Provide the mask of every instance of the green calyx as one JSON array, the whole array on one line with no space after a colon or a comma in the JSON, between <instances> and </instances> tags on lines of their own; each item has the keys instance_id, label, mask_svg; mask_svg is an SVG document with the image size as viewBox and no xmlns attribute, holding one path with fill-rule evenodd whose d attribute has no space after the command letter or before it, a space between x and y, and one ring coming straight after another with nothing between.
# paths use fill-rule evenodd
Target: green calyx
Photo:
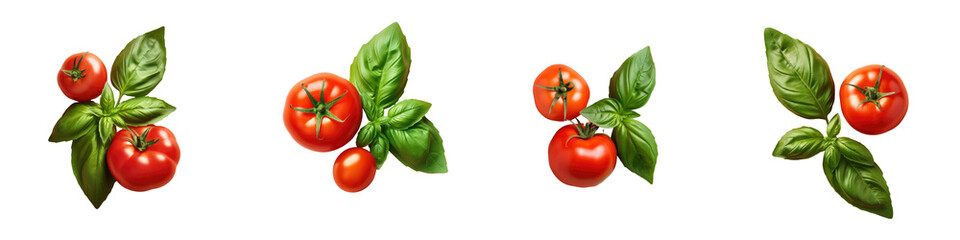
<instances>
[{"instance_id":1,"label":"green calyx","mask_svg":"<svg viewBox=\"0 0 960 240\"><path fill-rule=\"evenodd\" d=\"M576 128L578 134L567 138L564 145L566 146L571 139L575 137L585 140L591 138L596 135L596 133L599 128L599 126L593 123L588 121L587 123L581 123L577 118L576 122L570 121Z\"/></svg>"},{"instance_id":2,"label":"green calyx","mask_svg":"<svg viewBox=\"0 0 960 240\"><path fill-rule=\"evenodd\" d=\"M881 68L874 86L868 87L863 88L852 84L846 83L845 84L853 87L860 91L866 98L859 103L858 108L867 102L871 102L875 105L878 110L882 111L882 108L880 106L879 100L883 98L898 93L896 92L881 92L879 91L882 74L884 66L881 64Z\"/></svg>"},{"instance_id":3,"label":"green calyx","mask_svg":"<svg viewBox=\"0 0 960 240\"><path fill-rule=\"evenodd\" d=\"M322 118L327 117L338 122L345 122L329 111L336 103L349 92L346 92L329 102L324 102L325 97L324 95L326 79L322 84L319 99L314 97L306 87L305 84L301 84L301 86L309 98L314 108L297 108L290 105L290 108L297 111L306 113L315 114L316 118L316 135L318 140L322 140L319 133L321 128Z\"/></svg>"},{"instance_id":4,"label":"green calyx","mask_svg":"<svg viewBox=\"0 0 960 240\"><path fill-rule=\"evenodd\" d=\"M535 85L535 86L556 92L556 93L548 111L548 113L551 113L553 108L558 100L562 98L563 100L563 108L564 110L562 118L566 118L567 112L567 101L568 103L567 93L574 90L575 86L572 82L567 82L565 83L562 77L562 67L558 68L559 82L557 86L547 87L549 86Z\"/></svg>"},{"instance_id":5,"label":"green calyx","mask_svg":"<svg viewBox=\"0 0 960 240\"><path fill-rule=\"evenodd\" d=\"M74 57L74 62L72 66L72 69L61 69L62 72L73 79L74 82L78 81L80 78L84 78L86 76L85 74L85 70L87 69L79 69L79 66L83 59L83 57L89 52L85 52L78 58Z\"/></svg>"},{"instance_id":6,"label":"green calyx","mask_svg":"<svg viewBox=\"0 0 960 240\"><path fill-rule=\"evenodd\" d=\"M153 127L147 127L143 133L138 133L130 129L125 129L131 133L132 138L123 137L123 138L131 143L138 151L143 152L149 147L159 142L159 139L146 140L147 135L148 135L152 128Z\"/></svg>"}]
</instances>

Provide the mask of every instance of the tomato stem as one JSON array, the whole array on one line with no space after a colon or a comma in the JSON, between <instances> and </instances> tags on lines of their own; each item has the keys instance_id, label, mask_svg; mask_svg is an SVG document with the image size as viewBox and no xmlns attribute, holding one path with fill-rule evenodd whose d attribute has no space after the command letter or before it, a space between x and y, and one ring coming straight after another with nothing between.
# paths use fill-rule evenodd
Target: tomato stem
<instances>
[{"instance_id":1,"label":"tomato stem","mask_svg":"<svg viewBox=\"0 0 960 240\"><path fill-rule=\"evenodd\" d=\"M570 119L571 124L575 126L578 134L567 138L564 144L565 147L570 140L575 137L585 140L591 138L596 135L596 133L599 128L599 126L589 121L585 124L580 122L579 119L575 118L577 122L575 123Z\"/></svg>"},{"instance_id":2,"label":"tomato stem","mask_svg":"<svg viewBox=\"0 0 960 240\"><path fill-rule=\"evenodd\" d=\"M554 107L556 102L561 98L563 99L563 115L561 119L565 119L567 115L567 104L568 100L567 93L574 90L575 86L572 82L568 82L564 83L562 76L562 67L558 67L559 82L557 86L550 87L539 85L535 85L535 86L556 92L547 114L552 113L553 106Z\"/></svg>"},{"instance_id":3,"label":"tomato stem","mask_svg":"<svg viewBox=\"0 0 960 240\"><path fill-rule=\"evenodd\" d=\"M84 57L88 52L84 52L79 58L75 57L74 58L74 62L72 65L72 69L62 69L61 71L65 73L68 76L72 78L74 82L78 81L81 77L82 78L86 77L85 72L86 69L81 70L80 71L79 66L82 61Z\"/></svg>"},{"instance_id":4,"label":"tomato stem","mask_svg":"<svg viewBox=\"0 0 960 240\"><path fill-rule=\"evenodd\" d=\"M844 83L857 89L862 94L866 97L859 103L858 108L864 104L868 102L872 102L880 112L882 109L880 106L879 100L883 98L898 93L896 92L879 92L880 84L883 71L884 65L881 65L880 71L873 87L867 87L863 88L849 83Z\"/></svg>"},{"instance_id":5,"label":"tomato stem","mask_svg":"<svg viewBox=\"0 0 960 240\"><path fill-rule=\"evenodd\" d=\"M349 93L349 90L329 102L325 102L325 91L326 79L323 80L320 92L319 100L313 96L304 84L300 85L310 100L314 108L297 108L289 105L290 108L297 111L311 114L315 114L316 122L316 136L318 140L323 140L320 136L320 131L322 123L322 118L326 117L338 122L345 122L333 114L330 110L339 100ZM349 115L345 118L349 118Z\"/></svg>"},{"instance_id":6,"label":"tomato stem","mask_svg":"<svg viewBox=\"0 0 960 240\"><path fill-rule=\"evenodd\" d=\"M149 147L159 142L159 139L146 140L147 135L148 135L152 128L153 127L147 127L143 133L139 133L128 128L129 127L123 126L124 129L131 133L132 138L123 137L129 141L138 151L143 152Z\"/></svg>"}]
</instances>

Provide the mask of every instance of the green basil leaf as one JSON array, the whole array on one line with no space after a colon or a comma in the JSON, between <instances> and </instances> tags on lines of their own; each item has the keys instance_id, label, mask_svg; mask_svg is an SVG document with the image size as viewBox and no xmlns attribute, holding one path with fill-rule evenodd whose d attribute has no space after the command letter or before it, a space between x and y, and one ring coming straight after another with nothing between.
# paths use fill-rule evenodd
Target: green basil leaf
<instances>
[{"instance_id":1,"label":"green basil leaf","mask_svg":"<svg viewBox=\"0 0 960 240\"><path fill-rule=\"evenodd\" d=\"M89 101L75 103L69 106L55 125L47 141L54 142L58 142L74 140L79 138L85 135L96 127L99 117L102 113L97 104Z\"/></svg>"},{"instance_id":2,"label":"green basil leaf","mask_svg":"<svg viewBox=\"0 0 960 240\"><path fill-rule=\"evenodd\" d=\"M657 145L653 134L645 125L638 121L633 119L624 119L620 125L613 129L612 138L617 148L618 156L625 167L646 180L652 184L658 153Z\"/></svg>"},{"instance_id":3,"label":"green basil leaf","mask_svg":"<svg viewBox=\"0 0 960 240\"><path fill-rule=\"evenodd\" d=\"M620 114L623 112L620 102L612 98L606 98L588 106L580 111L583 116L590 121L603 128L613 128L620 125L622 117Z\"/></svg>"},{"instance_id":4,"label":"green basil leaf","mask_svg":"<svg viewBox=\"0 0 960 240\"><path fill-rule=\"evenodd\" d=\"M111 70L111 84L118 89L121 94L136 97L144 96L153 90L162 79L165 70L166 58L166 54L164 34L164 26L139 36L129 42L125 47L118 55L113 64Z\"/></svg>"},{"instance_id":5,"label":"green basil leaf","mask_svg":"<svg viewBox=\"0 0 960 240\"><path fill-rule=\"evenodd\" d=\"M888 218L893 218L893 213L892 202L889 190L880 168L874 164L870 166L856 163L850 159L850 156L842 150L838 150L839 159L836 163L836 167L830 165L834 163L824 160L824 172L830 184L838 194L850 204L860 209Z\"/></svg>"},{"instance_id":6,"label":"green basil leaf","mask_svg":"<svg viewBox=\"0 0 960 240\"><path fill-rule=\"evenodd\" d=\"M645 105L649 99L655 85L656 70L652 57L649 45L626 59L612 77L609 86L609 97L615 99L619 100L623 108L628 109L636 109Z\"/></svg>"},{"instance_id":7,"label":"green basil leaf","mask_svg":"<svg viewBox=\"0 0 960 240\"><path fill-rule=\"evenodd\" d=\"M828 144L824 151L824 161L823 166L825 171L830 171L835 170L838 166L841 159L841 154L837 148L834 144Z\"/></svg>"},{"instance_id":8,"label":"green basil leaf","mask_svg":"<svg viewBox=\"0 0 960 240\"><path fill-rule=\"evenodd\" d=\"M413 99L408 99L401 101L389 109L388 114L388 118L385 123L392 128L401 130L406 129L420 121L432 106L432 104L424 101Z\"/></svg>"},{"instance_id":9,"label":"green basil leaf","mask_svg":"<svg viewBox=\"0 0 960 240\"><path fill-rule=\"evenodd\" d=\"M875 166L874 158L869 150L862 144L852 139L846 137L842 137L837 139L835 145L842 155L848 160L855 163L867 166Z\"/></svg>"},{"instance_id":10,"label":"green basil leaf","mask_svg":"<svg viewBox=\"0 0 960 240\"><path fill-rule=\"evenodd\" d=\"M99 208L110 193L114 185L115 180L110 173L105 160L107 149L107 145L103 144L99 136L96 132L90 132L72 142L71 162L73 167L73 171L80 187L89 200L95 208Z\"/></svg>"},{"instance_id":11,"label":"green basil leaf","mask_svg":"<svg viewBox=\"0 0 960 240\"><path fill-rule=\"evenodd\" d=\"M361 128L358 133L356 141L357 147L365 147L373 143L379 136L381 131L381 127L379 125L375 124L368 123Z\"/></svg>"},{"instance_id":12,"label":"green basil leaf","mask_svg":"<svg viewBox=\"0 0 960 240\"><path fill-rule=\"evenodd\" d=\"M394 22L376 35L367 43L363 45L351 65L350 81L358 90L364 101L363 106L368 115L382 116L382 110L388 108L397 102L402 94L406 85L411 61L410 56L410 49L398 23Z\"/></svg>"},{"instance_id":13,"label":"green basil leaf","mask_svg":"<svg viewBox=\"0 0 960 240\"><path fill-rule=\"evenodd\" d=\"M841 129L840 119L839 118L839 114L835 114L828 122L827 129L827 134L829 138L836 138L836 137L839 133Z\"/></svg>"},{"instance_id":14,"label":"green basil leaf","mask_svg":"<svg viewBox=\"0 0 960 240\"><path fill-rule=\"evenodd\" d=\"M770 82L774 93L783 106L797 115L809 119L826 119L832 108L834 100L834 83L827 63L811 46L771 28L766 28L764 33L766 48L767 63Z\"/></svg>"},{"instance_id":15,"label":"green basil leaf","mask_svg":"<svg viewBox=\"0 0 960 240\"><path fill-rule=\"evenodd\" d=\"M823 135L816 129L808 127L800 127L789 131L780 139L772 153L774 156L787 159L794 160L804 159L812 157L823 151L825 147Z\"/></svg>"},{"instance_id":16,"label":"green basil leaf","mask_svg":"<svg viewBox=\"0 0 960 240\"><path fill-rule=\"evenodd\" d=\"M104 117L99 119L98 130L99 138L102 142L100 143L106 146L109 146L109 144L116 132L115 124L110 117Z\"/></svg>"},{"instance_id":17,"label":"green basil leaf","mask_svg":"<svg viewBox=\"0 0 960 240\"><path fill-rule=\"evenodd\" d=\"M142 126L156 123L167 116L175 110L176 108L162 100L152 97L136 97L124 101L119 104L117 115L123 120L123 122L131 126Z\"/></svg>"},{"instance_id":18,"label":"green basil leaf","mask_svg":"<svg viewBox=\"0 0 960 240\"><path fill-rule=\"evenodd\" d=\"M436 127L425 117L419 122L407 129L402 130L389 128L384 129L386 136L389 140L389 150L400 162L414 170L429 173L443 173L447 172L447 167L442 140Z\"/></svg>"},{"instance_id":19,"label":"green basil leaf","mask_svg":"<svg viewBox=\"0 0 960 240\"><path fill-rule=\"evenodd\" d=\"M100 106L103 111L108 114L112 112L114 107L115 101L114 95L112 89L109 85L105 83L105 85L102 91L102 93L100 97Z\"/></svg>"},{"instance_id":20,"label":"green basil leaf","mask_svg":"<svg viewBox=\"0 0 960 240\"><path fill-rule=\"evenodd\" d=\"M625 110L620 113L622 119L631 119L636 118L641 116L640 114L634 111L629 110Z\"/></svg>"},{"instance_id":21,"label":"green basil leaf","mask_svg":"<svg viewBox=\"0 0 960 240\"><path fill-rule=\"evenodd\" d=\"M389 152L390 143L385 135L380 134L371 144L370 147L371 154L374 156L376 164L378 170L383 165Z\"/></svg>"}]
</instances>

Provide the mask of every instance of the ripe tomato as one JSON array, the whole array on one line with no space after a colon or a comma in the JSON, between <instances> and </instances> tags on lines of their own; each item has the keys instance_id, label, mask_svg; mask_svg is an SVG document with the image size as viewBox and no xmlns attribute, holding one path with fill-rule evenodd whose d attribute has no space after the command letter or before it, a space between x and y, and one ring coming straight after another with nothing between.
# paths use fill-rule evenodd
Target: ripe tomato
<instances>
[{"instance_id":1,"label":"ripe tomato","mask_svg":"<svg viewBox=\"0 0 960 240\"><path fill-rule=\"evenodd\" d=\"M132 191L145 191L161 187L168 183L173 177L180 159L180 149L175 137L171 131L165 127L150 125L130 128L133 133L125 129L116 133L107 152L106 159L110 172L120 185Z\"/></svg>"},{"instance_id":2,"label":"ripe tomato","mask_svg":"<svg viewBox=\"0 0 960 240\"><path fill-rule=\"evenodd\" d=\"M58 83L61 90L67 97L79 102L88 101L98 97L102 92L107 79L107 71L102 61L94 54L87 52L73 54L66 59L57 75Z\"/></svg>"},{"instance_id":3,"label":"ripe tomato","mask_svg":"<svg viewBox=\"0 0 960 240\"><path fill-rule=\"evenodd\" d=\"M908 96L904 84L898 75L890 69L880 65L869 65L855 70L846 77L839 90L841 107L845 119L853 128L862 133L874 135L886 132L896 127L903 119L908 108Z\"/></svg>"},{"instance_id":4,"label":"ripe tomato","mask_svg":"<svg viewBox=\"0 0 960 240\"><path fill-rule=\"evenodd\" d=\"M317 73L295 84L287 95L283 116L285 125L292 138L302 146L313 151L326 152L335 150L343 146L352 139L359 129L363 115L360 95L357 90L349 81L331 73Z\"/></svg>"},{"instance_id":5,"label":"ripe tomato","mask_svg":"<svg viewBox=\"0 0 960 240\"><path fill-rule=\"evenodd\" d=\"M585 124L568 125L559 129L553 137L548 148L548 156L551 169L555 176L562 182L569 185L580 187L591 187L600 184L611 174L616 165L617 151L613 141L606 134L594 134L599 127L589 122Z\"/></svg>"},{"instance_id":6,"label":"ripe tomato","mask_svg":"<svg viewBox=\"0 0 960 240\"><path fill-rule=\"evenodd\" d=\"M376 170L376 163L372 154L363 148L353 147L344 151L339 155L334 163L333 170L333 178L337 185L343 190L349 192L358 192L364 189L370 185L374 178Z\"/></svg>"},{"instance_id":7,"label":"ripe tomato","mask_svg":"<svg viewBox=\"0 0 960 240\"><path fill-rule=\"evenodd\" d=\"M539 74L534 83L533 92L535 104L538 110L545 118L556 121L564 121L573 119L580 115L580 111L586 107L589 99L589 87L581 76L571 68L565 65L559 64L555 64L548 67Z\"/></svg>"}]
</instances>

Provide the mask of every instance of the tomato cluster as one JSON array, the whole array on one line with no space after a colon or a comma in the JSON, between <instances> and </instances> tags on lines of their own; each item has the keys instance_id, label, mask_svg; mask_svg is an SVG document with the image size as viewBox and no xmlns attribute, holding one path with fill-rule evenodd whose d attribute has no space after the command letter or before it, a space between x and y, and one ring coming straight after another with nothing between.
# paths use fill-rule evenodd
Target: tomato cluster
<instances>
[{"instance_id":1,"label":"tomato cluster","mask_svg":"<svg viewBox=\"0 0 960 240\"><path fill-rule=\"evenodd\" d=\"M303 79L292 87L287 96L283 116L285 125L292 138L303 147L318 152L329 152L340 148L347 144L358 132L363 115L361 101L358 91L348 80L331 73L318 73ZM352 192L361 191L371 184L376 170L376 163L371 153L363 148L351 148L340 154L334 164L333 173L334 179L338 186L345 191Z\"/></svg>"},{"instance_id":2,"label":"tomato cluster","mask_svg":"<svg viewBox=\"0 0 960 240\"><path fill-rule=\"evenodd\" d=\"M616 149L612 140L606 134L596 134L597 128L595 124L589 122L585 124L575 123L561 127L555 134L548 147L548 157L551 170L560 181L566 184L579 187L591 187L600 184L611 174L616 165ZM562 64L556 64L548 67L539 74L534 82L533 91L535 105L542 116L552 121L564 121L576 119L587 105L589 100L590 92L585 80L574 69Z\"/></svg>"}]
</instances>

